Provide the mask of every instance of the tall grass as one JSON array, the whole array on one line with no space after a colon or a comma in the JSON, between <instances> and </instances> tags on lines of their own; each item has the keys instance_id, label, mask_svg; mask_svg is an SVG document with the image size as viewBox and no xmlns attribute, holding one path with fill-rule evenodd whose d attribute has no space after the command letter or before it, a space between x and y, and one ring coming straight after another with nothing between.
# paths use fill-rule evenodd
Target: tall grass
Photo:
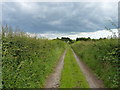
<instances>
[{"instance_id":1,"label":"tall grass","mask_svg":"<svg viewBox=\"0 0 120 90\"><path fill-rule=\"evenodd\" d=\"M78 56L89 66L100 79L102 79L106 87L115 88L115 87L119 87L120 83L119 82L119 61L118 57L120 52L120 49L118 47L118 40L116 39L104 39L106 40L101 40L94 42L95 41L91 41L83 42L85 41L78 42L73 44L72 47Z\"/></svg>"},{"instance_id":2,"label":"tall grass","mask_svg":"<svg viewBox=\"0 0 120 90\"><path fill-rule=\"evenodd\" d=\"M51 72L57 61L63 52L65 48L65 43L61 41L57 40L38 39L35 37L31 37L22 32L14 32L7 27L3 27L2 42L3 45L2 50L2 78L3 88L39 88L44 86L45 80L46 78Z\"/></svg>"}]
</instances>

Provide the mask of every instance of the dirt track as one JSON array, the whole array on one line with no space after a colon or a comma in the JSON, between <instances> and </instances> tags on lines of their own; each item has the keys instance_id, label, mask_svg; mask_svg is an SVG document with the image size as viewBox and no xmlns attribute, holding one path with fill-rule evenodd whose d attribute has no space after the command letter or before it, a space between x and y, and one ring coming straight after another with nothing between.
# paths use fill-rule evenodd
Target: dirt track
<instances>
[{"instance_id":1,"label":"dirt track","mask_svg":"<svg viewBox=\"0 0 120 90\"><path fill-rule=\"evenodd\" d=\"M75 58L81 70L85 76L87 81L89 84L90 88L104 88L103 82L97 78L98 77L94 75L94 74L90 69L84 62L80 60L73 50L72 49ZM63 68L64 62L64 58L66 54L66 50L61 57L55 68L53 73L51 73L49 77L47 79L45 84L45 88L58 88L59 86L61 76L61 72Z\"/></svg>"},{"instance_id":2,"label":"dirt track","mask_svg":"<svg viewBox=\"0 0 120 90\"><path fill-rule=\"evenodd\" d=\"M90 88L104 88L104 86L101 80L99 80L87 66L86 64L79 59L73 50L72 50L75 58L76 58L77 63L78 63L81 70L85 76L87 81L88 81Z\"/></svg>"},{"instance_id":3,"label":"dirt track","mask_svg":"<svg viewBox=\"0 0 120 90\"><path fill-rule=\"evenodd\" d=\"M58 88L59 87L59 83L61 75L61 72L63 68L64 62L64 58L66 54L66 50L61 57L55 68L53 73L51 73L49 77L48 77L46 81L45 88Z\"/></svg>"}]
</instances>

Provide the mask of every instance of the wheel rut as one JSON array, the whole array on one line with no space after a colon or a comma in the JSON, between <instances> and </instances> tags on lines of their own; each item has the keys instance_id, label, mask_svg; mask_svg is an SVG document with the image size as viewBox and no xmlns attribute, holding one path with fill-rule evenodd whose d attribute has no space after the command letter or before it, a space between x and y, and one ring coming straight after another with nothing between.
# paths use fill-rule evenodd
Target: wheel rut
<instances>
[{"instance_id":1,"label":"wheel rut","mask_svg":"<svg viewBox=\"0 0 120 90\"><path fill-rule=\"evenodd\" d=\"M66 54L66 50L65 50L57 64L53 72L54 73L51 73L49 77L47 79L45 84L45 88L58 88L60 83L61 73L61 72L63 68L64 62L64 58Z\"/></svg>"},{"instance_id":2,"label":"wheel rut","mask_svg":"<svg viewBox=\"0 0 120 90\"><path fill-rule=\"evenodd\" d=\"M84 62L80 60L73 50L72 50L75 58L81 70L85 76L87 81L89 84L90 88L104 88L104 86L102 80L100 80L97 78L98 77L94 75L94 74L90 69Z\"/></svg>"}]
</instances>

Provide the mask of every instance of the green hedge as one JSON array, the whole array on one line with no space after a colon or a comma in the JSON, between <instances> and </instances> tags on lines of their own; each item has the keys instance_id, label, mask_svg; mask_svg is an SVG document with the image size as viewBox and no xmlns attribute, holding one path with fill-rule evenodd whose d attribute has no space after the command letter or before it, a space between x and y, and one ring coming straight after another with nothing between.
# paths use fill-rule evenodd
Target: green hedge
<instances>
[{"instance_id":1,"label":"green hedge","mask_svg":"<svg viewBox=\"0 0 120 90\"><path fill-rule=\"evenodd\" d=\"M119 87L120 83L119 85L119 61L118 56L120 52L120 49L118 47L118 40L116 39L108 39L104 40L100 40L95 42L94 41L90 41L84 42L85 41L78 42L73 44L72 47L78 56L89 66L98 77L98 78L102 79L106 87L115 88L115 87Z\"/></svg>"},{"instance_id":2,"label":"green hedge","mask_svg":"<svg viewBox=\"0 0 120 90\"><path fill-rule=\"evenodd\" d=\"M34 37L33 38L26 35L25 33L19 32L14 33L14 32L8 30L7 32L6 29L7 28L4 28L2 40L3 40L2 47L2 76L3 82L2 80L3 86L3 88L39 88L44 86L45 80L48 75L49 75L56 63L59 58L62 54L65 48L65 43L61 41L57 40L38 39Z\"/></svg>"}]
</instances>

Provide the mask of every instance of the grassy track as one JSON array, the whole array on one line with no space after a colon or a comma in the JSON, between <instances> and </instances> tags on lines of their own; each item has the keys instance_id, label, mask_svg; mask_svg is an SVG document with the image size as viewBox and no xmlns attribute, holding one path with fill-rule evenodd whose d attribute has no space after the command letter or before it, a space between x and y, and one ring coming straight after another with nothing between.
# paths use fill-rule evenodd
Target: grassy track
<instances>
[{"instance_id":1,"label":"grassy track","mask_svg":"<svg viewBox=\"0 0 120 90\"><path fill-rule=\"evenodd\" d=\"M72 52L71 48L68 48L67 53L66 51L66 55L64 61L64 66L61 77L60 88L79 88L77 87L84 88L88 88L89 86L85 78L78 65L76 61Z\"/></svg>"}]
</instances>

